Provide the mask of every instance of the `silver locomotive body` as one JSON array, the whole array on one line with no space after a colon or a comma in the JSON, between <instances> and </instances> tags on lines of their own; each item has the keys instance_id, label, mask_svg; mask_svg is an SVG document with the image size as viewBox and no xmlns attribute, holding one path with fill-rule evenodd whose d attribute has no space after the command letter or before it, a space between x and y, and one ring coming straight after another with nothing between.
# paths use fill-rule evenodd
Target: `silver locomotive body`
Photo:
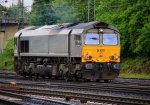
<instances>
[{"instance_id":1,"label":"silver locomotive body","mask_svg":"<svg viewBox=\"0 0 150 105\"><path fill-rule=\"evenodd\" d=\"M88 23L72 24L68 23L59 25L54 25L39 27L29 27L22 30L21 30L15 34L15 47L14 51L15 61L14 67L15 65L15 71L20 75L25 76L23 77L30 76L30 77L34 76L37 78L40 76L44 78L44 77L55 78L65 78L70 79L74 78L79 79L83 79L84 69L83 71L82 60L82 47L84 43L84 34L86 34L88 30L94 30L96 25L100 24L99 28L108 29L114 30L118 32L118 30L114 27L105 23L101 22L90 22ZM96 80L102 79L104 78L97 77L92 79ZM86 76L84 76L84 79L86 79ZM119 74L119 72L116 73ZM107 78L104 79L107 80Z\"/></svg>"}]
</instances>

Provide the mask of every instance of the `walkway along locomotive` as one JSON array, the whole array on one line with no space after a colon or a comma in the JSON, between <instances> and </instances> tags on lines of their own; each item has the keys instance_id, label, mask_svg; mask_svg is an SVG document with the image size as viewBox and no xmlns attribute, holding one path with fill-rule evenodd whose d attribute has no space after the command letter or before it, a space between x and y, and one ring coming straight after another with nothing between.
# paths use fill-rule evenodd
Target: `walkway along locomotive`
<instances>
[{"instance_id":1,"label":"walkway along locomotive","mask_svg":"<svg viewBox=\"0 0 150 105\"><path fill-rule=\"evenodd\" d=\"M31 26L17 32L14 39L15 40L14 51L15 61L15 65L14 63L16 73L20 75L25 77L30 75L30 77L35 76L36 78L41 77L58 78L62 78L73 79L71 78L79 79L96 81L97 80L103 80L107 81L115 78L119 75L120 65L120 36L119 32L117 28L107 23L94 21L95 22L81 23L67 23L56 25L52 25L40 27Z\"/></svg>"}]
</instances>

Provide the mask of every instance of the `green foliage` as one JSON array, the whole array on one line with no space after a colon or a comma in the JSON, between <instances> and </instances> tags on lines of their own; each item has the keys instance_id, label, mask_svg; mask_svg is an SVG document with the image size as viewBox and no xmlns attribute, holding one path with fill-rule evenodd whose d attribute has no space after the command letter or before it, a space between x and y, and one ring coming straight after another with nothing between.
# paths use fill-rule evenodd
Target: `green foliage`
<instances>
[{"instance_id":1,"label":"green foliage","mask_svg":"<svg viewBox=\"0 0 150 105\"><path fill-rule=\"evenodd\" d=\"M5 49L4 48L4 52L3 52L1 56L0 54L0 69L2 70L6 69L9 70L13 70L13 61L14 63L13 50L14 42L13 38L9 40Z\"/></svg>"},{"instance_id":2,"label":"green foliage","mask_svg":"<svg viewBox=\"0 0 150 105\"><path fill-rule=\"evenodd\" d=\"M57 18L57 23L61 23L74 22L78 21L78 18L76 18L77 16L77 12L75 8L73 7L68 6L71 5L69 1L68 3L68 0L55 0L54 2L53 0L52 6L53 4L53 8L55 11L55 15Z\"/></svg>"},{"instance_id":3,"label":"green foliage","mask_svg":"<svg viewBox=\"0 0 150 105\"><path fill-rule=\"evenodd\" d=\"M13 5L12 7L8 8L7 7L7 12L8 12L10 17L14 17L13 14L15 11L17 16L18 14L18 9L17 5Z\"/></svg>"},{"instance_id":4,"label":"green foliage","mask_svg":"<svg viewBox=\"0 0 150 105\"><path fill-rule=\"evenodd\" d=\"M18 11L19 13L18 9L18 5L13 5L10 7L1 7L0 5L0 16L2 16L7 13L8 13L9 17L14 17L14 12L16 12L16 19L18 16ZM24 8L24 17L28 17L30 14L29 15L30 12L26 9L28 8Z\"/></svg>"},{"instance_id":5,"label":"green foliage","mask_svg":"<svg viewBox=\"0 0 150 105\"><path fill-rule=\"evenodd\" d=\"M140 31L142 35L139 36L136 42L137 48L136 46L135 52L136 52L140 55L142 56L147 55L145 56L150 57L150 29L149 31L150 27L150 24L146 23L142 29Z\"/></svg>"},{"instance_id":6,"label":"green foliage","mask_svg":"<svg viewBox=\"0 0 150 105\"><path fill-rule=\"evenodd\" d=\"M146 79L150 79L150 74L133 74L125 73L121 73L120 72L119 77L124 78L133 78Z\"/></svg>"},{"instance_id":7,"label":"green foliage","mask_svg":"<svg viewBox=\"0 0 150 105\"><path fill-rule=\"evenodd\" d=\"M0 16L4 13L2 11L6 9L4 7L0 5Z\"/></svg>"},{"instance_id":8,"label":"green foliage","mask_svg":"<svg viewBox=\"0 0 150 105\"><path fill-rule=\"evenodd\" d=\"M137 57L135 58L126 58L125 60L125 57L122 61L121 66L121 73L133 74L137 73L135 74L139 73L138 74L144 73L145 74L150 74L150 67L149 69L150 65L150 58Z\"/></svg>"},{"instance_id":9,"label":"green foliage","mask_svg":"<svg viewBox=\"0 0 150 105\"><path fill-rule=\"evenodd\" d=\"M87 1L85 0L34 0L34 4L30 15L29 18L30 24L33 25L46 25L60 23L67 23L82 22L87 21Z\"/></svg>"},{"instance_id":10,"label":"green foliage","mask_svg":"<svg viewBox=\"0 0 150 105\"><path fill-rule=\"evenodd\" d=\"M33 25L37 25L41 26L42 25L55 24L57 19L57 16L56 18L55 13L53 9L52 10L52 6L51 4L53 0L34 0L34 5L33 5L31 13L29 17L29 23Z\"/></svg>"},{"instance_id":11,"label":"green foliage","mask_svg":"<svg viewBox=\"0 0 150 105\"><path fill-rule=\"evenodd\" d=\"M78 22L86 22L88 20L87 15L87 0L68 0L68 2L70 2L69 6L71 7L69 8L74 8L76 11L76 17L74 18L77 18Z\"/></svg>"}]
</instances>

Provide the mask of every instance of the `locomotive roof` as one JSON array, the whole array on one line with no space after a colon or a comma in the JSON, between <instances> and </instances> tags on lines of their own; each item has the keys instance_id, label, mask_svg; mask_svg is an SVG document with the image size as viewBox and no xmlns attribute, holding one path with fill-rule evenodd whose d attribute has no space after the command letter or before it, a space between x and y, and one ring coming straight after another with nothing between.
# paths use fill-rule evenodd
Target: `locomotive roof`
<instances>
[{"instance_id":1,"label":"locomotive roof","mask_svg":"<svg viewBox=\"0 0 150 105\"><path fill-rule=\"evenodd\" d=\"M92 21L94 22L82 23L68 23L53 25L47 25L40 27L31 26L26 28L19 31L15 34L15 37L17 37L21 34L19 33L22 33L22 36L31 36L46 35L64 35L69 34L70 30L74 30L71 32L75 34L76 32L77 34L81 33L85 30L96 28L100 29L101 28L108 28L116 31L119 32L117 28L112 25L108 24L104 22Z\"/></svg>"},{"instance_id":2,"label":"locomotive roof","mask_svg":"<svg viewBox=\"0 0 150 105\"><path fill-rule=\"evenodd\" d=\"M93 22L84 23L80 23L74 26L68 28L73 29L85 29L86 30L94 28L108 28L116 31L119 32L119 30L115 27L112 25L108 24L104 22L93 21Z\"/></svg>"}]
</instances>

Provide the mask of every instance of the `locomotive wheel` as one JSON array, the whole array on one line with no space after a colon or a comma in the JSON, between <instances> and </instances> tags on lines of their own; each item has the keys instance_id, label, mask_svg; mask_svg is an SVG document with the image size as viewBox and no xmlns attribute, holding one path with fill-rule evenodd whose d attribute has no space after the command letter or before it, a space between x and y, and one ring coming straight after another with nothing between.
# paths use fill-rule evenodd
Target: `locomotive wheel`
<instances>
[{"instance_id":1,"label":"locomotive wheel","mask_svg":"<svg viewBox=\"0 0 150 105\"><path fill-rule=\"evenodd\" d=\"M43 79L45 79L45 76L42 76Z\"/></svg>"},{"instance_id":2,"label":"locomotive wheel","mask_svg":"<svg viewBox=\"0 0 150 105\"><path fill-rule=\"evenodd\" d=\"M63 69L62 71L60 68L59 72L60 78L63 79L64 79Z\"/></svg>"},{"instance_id":3,"label":"locomotive wheel","mask_svg":"<svg viewBox=\"0 0 150 105\"><path fill-rule=\"evenodd\" d=\"M96 79L96 82L100 82L100 80L98 79Z\"/></svg>"},{"instance_id":4,"label":"locomotive wheel","mask_svg":"<svg viewBox=\"0 0 150 105\"><path fill-rule=\"evenodd\" d=\"M56 80L58 79L58 76L53 76L55 81Z\"/></svg>"},{"instance_id":5,"label":"locomotive wheel","mask_svg":"<svg viewBox=\"0 0 150 105\"><path fill-rule=\"evenodd\" d=\"M75 77L79 79L80 78L82 78L82 74L81 71L76 71L75 76Z\"/></svg>"},{"instance_id":6,"label":"locomotive wheel","mask_svg":"<svg viewBox=\"0 0 150 105\"><path fill-rule=\"evenodd\" d=\"M108 80L104 80L104 83L108 83L110 81Z\"/></svg>"},{"instance_id":7,"label":"locomotive wheel","mask_svg":"<svg viewBox=\"0 0 150 105\"><path fill-rule=\"evenodd\" d=\"M30 73L29 78L32 79L32 74L31 75Z\"/></svg>"},{"instance_id":8,"label":"locomotive wheel","mask_svg":"<svg viewBox=\"0 0 150 105\"><path fill-rule=\"evenodd\" d=\"M88 80L84 78L82 78L82 82L88 82Z\"/></svg>"},{"instance_id":9,"label":"locomotive wheel","mask_svg":"<svg viewBox=\"0 0 150 105\"><path fill-rule=\"evenodd\" d=\"M35 79L38 79L39 78L39 74L36 73L35 75Z\"/></svg>"},{"instance_id":10,"label":"locomotive wheel","mask_svg":"<svg viewBox=\"0 0 150 105\"><path fill-rule=\"evenodd\" d=\"M26 78L26 75L24 73L23 77Z\"/></svg>"},{"instance_id":11,"label":"locomotive wheel","mask_svg":"<svg viewBox=\"0 0 150 105\"><path fill-rule=\"evenodd\" d=\"M69 75L69 72L66 72L66 74L64 78L66 82L70 80L71 79Z\"/></svg>"},{"instance_id":12,"label":"locomotive wheel","mask_svg":"<svg viewBox=\"0 0 150 105\"><path fill-rule=\"evenodd\" d=\"M75 81L78 82L79 80L79 78L77 77L75 77Z\"/></svg>"},{"instance_id":13,"label":"locomotive wheel","mask_svg":"<svg viewBox=\"0 0 150 105\"><path fill-rule=\"evenodd\" d=\"M31 78L32 80L33 72L32 74L33 69L31 68L29 68L29 78Z\"/></svg>"},{"instance_id":14,"label":"locomotive wheel","mask_svg":"<svg viewBox=\"0 0 150 105\"><path fill-rule=\"evenodd\" d=\"M49 76L47 77L50 79L53 77Z\"/></svg>"},{"instance_id":15,"label":"locomotive wheel","mask_svg":"<svg viewBox=\"0 0 150 105\"><path fill-rule=\"evenodd\" d=\"M69 76L64 77L65 81L68 82L66 81L71 81L73 78L72 77L68 75Z\"/></svg>"},{"instance_id":16,"label":"locomotive wheel","mask_svg":"<svg viewBox=\"0 0 150 105\"><path fill-rule=\"evenodd\" d=\"M67 76L66 78L65 76L64 78L67 83L68 79Z\"/></svg>"}]
</instances>

